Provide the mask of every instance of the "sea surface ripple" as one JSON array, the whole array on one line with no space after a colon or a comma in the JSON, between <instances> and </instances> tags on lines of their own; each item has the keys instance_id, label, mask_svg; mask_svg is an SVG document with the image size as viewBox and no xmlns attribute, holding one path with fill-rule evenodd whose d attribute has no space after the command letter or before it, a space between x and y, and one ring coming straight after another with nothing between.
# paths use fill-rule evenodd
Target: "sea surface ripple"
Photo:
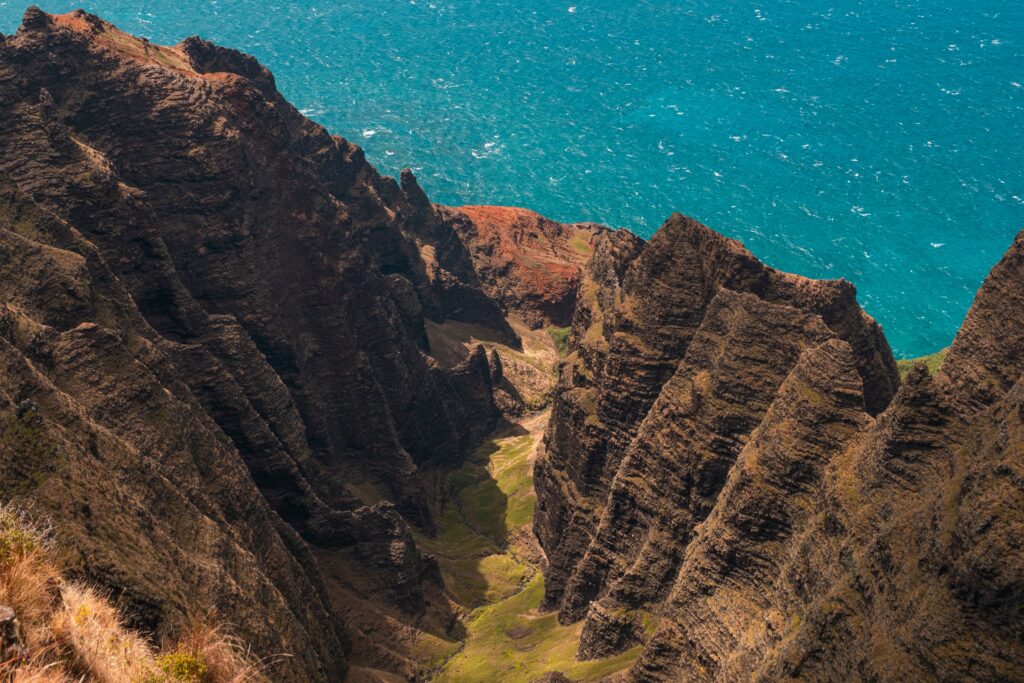
<instances>
[{"instance_id":1,"label":"sea surface ripple","mask_svg":"<svg viewBox=\"0 0 1024 683\"><path fill-rule=\"evenodd\" d=\"M833 4L812 0L750 2L578 0L295 0L271 3L254 0L92 0L84 8L153 41L172 44L193 33L255 55L275 73L280 90L305 114L363 146L372 162L388 174L410 165L435 202L521 204L560 220L595 220L649 236L673 210L688 214L743 242L772 266L814 277L845 278L855 283L863 306L882 323L897 356L917 356L949 344L980 283L1024 223L1024 3L1001 0L854 0ZM26 5L0 0L0 32L14 32ZM42 0L45 11L65 12L83 5L83 0Z\"/></svg>"}]
</instances>

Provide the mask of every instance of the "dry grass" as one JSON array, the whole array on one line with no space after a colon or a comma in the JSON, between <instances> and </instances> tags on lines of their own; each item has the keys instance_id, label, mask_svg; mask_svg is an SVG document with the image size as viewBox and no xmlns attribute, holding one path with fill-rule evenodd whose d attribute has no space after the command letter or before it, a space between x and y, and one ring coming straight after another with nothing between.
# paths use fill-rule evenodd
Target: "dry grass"
<instances>
[{"instance_id":1,"label":"dry grass","mask_svg":"<svg viewBox=\"0 0 1024 683\"><path fill-rule=\"evenodd\" d=\"M12 683L71 683L72 679L68 678L61 670L57 668L57 664L53 663L42 665L38 665L31 663L27 663L14 670L13 674Z\"/></svg>"},{"instance_id":2,"label":"dry grass","mask_svg":"<svg viewBox=\"0 0 1024 683\"><path fill-rule=\"evenodd\" d=\"M54 615L54 633L69 651L71 668L84 673L99 683L160 680L161 676L151 645L135 633L125 629L120 622L120 616L110 603L82 584L65 584L62 588L62 606Z\"/></svg>"},{"instance_id":3,"label":"dry grass","mask_svg":"<svg viewBox=\"0 0 1024 683\"><path fill-rule=\"evenodd\" d=\"M146 637L125 627L120 612L107 598L84 584L64 580L54 559L53 540L48 526L39 524L32 515L10 505L0 504L0 604L11 606L19 620L25 653L21 660L0 663L0 679L23 683L93 682L98 683L268 683L262 663L255 659L244 645L221 628L198 622L186 630L179 641L160 652Z\"/></svg>"},{"instance_id":4,"label":"dry grass","mask_svg":"<svg viewBox=\"0 0 1024 683\"><path fill-rule=\"evenodd\" d=\"M202 683L261 683L268 680L265 675L263 664L254 658L251 652L243 642L227 633L219 627L210 627L204 622L199 622L187 631L175 649L176 653L188 655L205 664L206 672L202 679Z\"/></svg>"}]
</instances>

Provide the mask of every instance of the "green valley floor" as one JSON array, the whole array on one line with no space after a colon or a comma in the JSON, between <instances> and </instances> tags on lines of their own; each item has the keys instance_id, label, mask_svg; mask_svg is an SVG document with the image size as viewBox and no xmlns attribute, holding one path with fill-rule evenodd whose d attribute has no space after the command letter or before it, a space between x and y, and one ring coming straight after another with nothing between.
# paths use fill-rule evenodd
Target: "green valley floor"
<instances>
[{"instance_id":1,"label":"green valley floor","mask_svg":"<svg viewBox=\"0 0 1024 683\"><path fill-rule=\"evenodd\" d=\"M545 411L499 433L483 445L466 465L448 476L451 494L443 511L443 529L436 539L419 538L422 548L438 556L451 597L466 608L464 641L457 643L426 637L422 645L438 655L433 681L527 683L550 671L559 671L574 680L595 681L628 667L639 654L638 647L610 659L582 662L575 659L582 623L562 627L553 612L538 612L543 594L542 555L531 532L535 498L532 481L532 468L549 414Z\"/></svg>"}]
</instances>

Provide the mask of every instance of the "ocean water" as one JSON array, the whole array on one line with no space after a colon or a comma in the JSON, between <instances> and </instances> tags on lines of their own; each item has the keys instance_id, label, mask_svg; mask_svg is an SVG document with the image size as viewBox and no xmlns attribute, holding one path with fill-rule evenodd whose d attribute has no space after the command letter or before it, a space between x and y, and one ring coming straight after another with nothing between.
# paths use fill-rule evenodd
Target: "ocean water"
<instances>
[{"instance_id":1,"label":"ocean water","mask_svg":"<svg viewBox=\"0 0 1024 683\"><path fill-rule=\"evenodd\" d=\"M281 91L307 115L363 146L371 160L386 174L411 166L435 202L521 204L560 220L594 220L649 236L673 210L688 214L743 242L770 265L813 277L843 277L857 284L861 303L882 323L898 357L934 352L951 341L982 279L1024 225L1024 3L1006 0L850 0L830 6L820 0L709 1L623 0L188 0L92 0L84 7L136 34L169 44L193 34L251 53L273 70ZM10 33L18 25L25 3L0 0L0 31ZM83 5L86 0L41 0L44 10L61 13Z\"/></svg>"}]
</instances>

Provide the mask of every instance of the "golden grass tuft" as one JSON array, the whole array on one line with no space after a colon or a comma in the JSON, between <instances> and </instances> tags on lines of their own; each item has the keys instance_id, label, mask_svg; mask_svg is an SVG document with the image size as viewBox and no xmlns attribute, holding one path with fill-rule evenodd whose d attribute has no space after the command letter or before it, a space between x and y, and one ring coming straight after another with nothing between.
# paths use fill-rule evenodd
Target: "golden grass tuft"
<instances>
[{"instance_id":1,"label":"golden grass tuft","mask_svg":"<svg viewBox=\"0 0 1024 683\"><path fill-rule=\"evenodd\" d=\"M72 680L59 669L56 663L41 665L26 663L13 671L12 683L71 683Z\"/></svg>"},{"instance_id":2,"label":"golden grass tuft","mask_svg":"<svg viewBox=\"0 0 1024 683\"><path fill-rule=\"evenodd\" d=\"M188 629L176 647L175 652L189 656L203 663L206 672L200 679L200 683L262 683L268 680L264 673L264 665L256 659L242 641L228 633L221 627L210 627L204 622L198 622Z\"/></svg>"},{"instance_id":3,"label":"golden grass tuft","mask_svg":"<svg viewBox=\"0 0 1024 683\"><path fill-rule=\"evenodd\" d=\"M49 618L52 613L56 587L59 575L52 566L37 555L30 555L16 560L0 568L0 604L8 605L13 609L22 626L26 646L31 650L44 646L52 641L49 625Z\"/></svg>"},{"instance_id":4,"label":"golden grass tuft","mask_svg":"<svg viewBox=\"0 0 1024 683\"><path fill-rule=\"evenodd\" d=\"M122 626L119 613L108 601L80 583L62 585L62 606L53 616L53 631L69 652L72 669L85 673L100 683L113 683L160 680L162 671L157 667L153 650L147 641Z\"/></svg>"}]
</instances>

